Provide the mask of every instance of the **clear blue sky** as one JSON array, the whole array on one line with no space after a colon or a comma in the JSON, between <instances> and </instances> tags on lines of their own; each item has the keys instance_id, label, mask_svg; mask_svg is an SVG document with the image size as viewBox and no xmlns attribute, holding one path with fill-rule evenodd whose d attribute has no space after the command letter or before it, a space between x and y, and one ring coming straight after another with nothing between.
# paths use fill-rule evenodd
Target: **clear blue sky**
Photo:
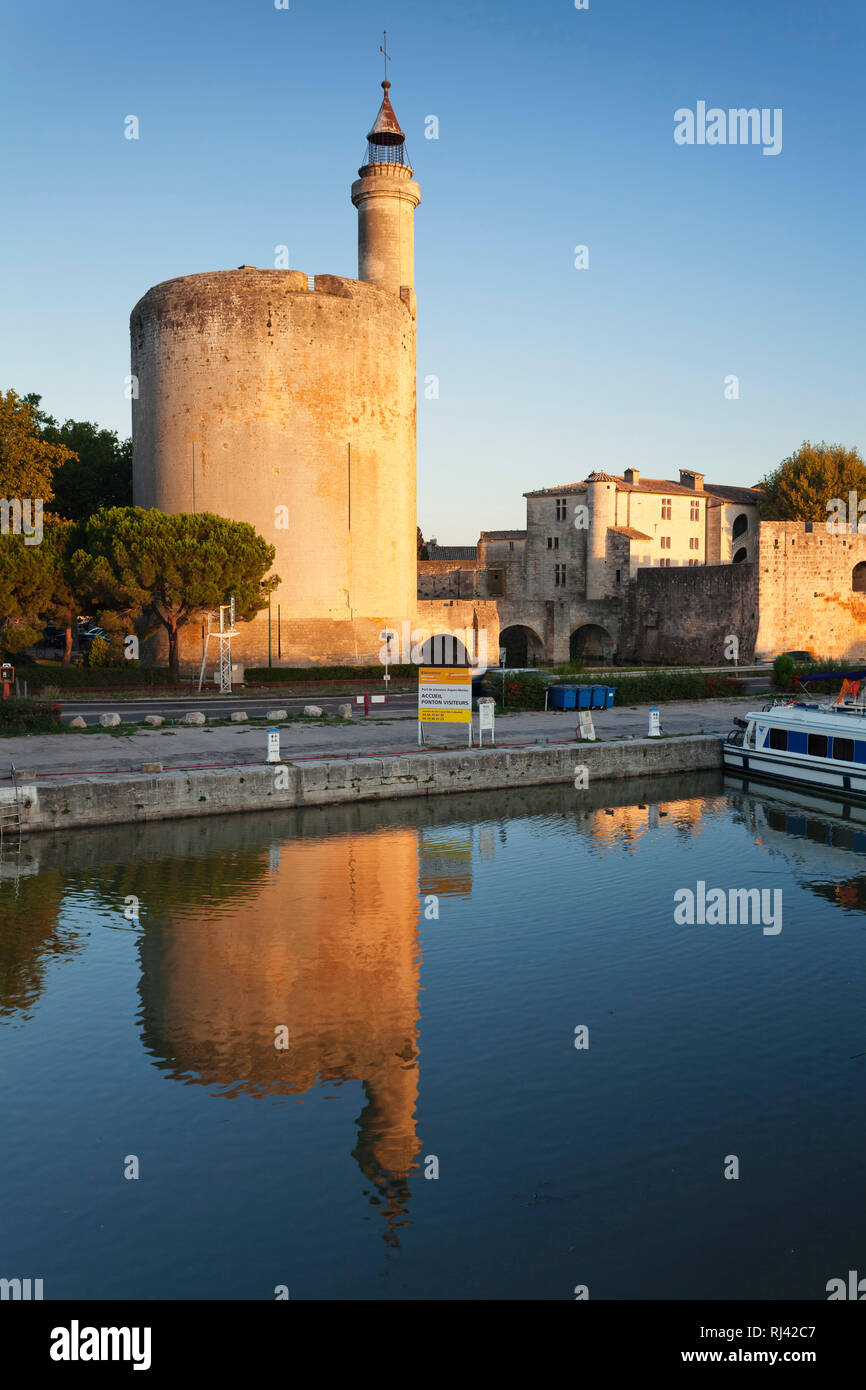
<instances>
[{"instance_id":1,"label":"clear blue sky","mask_svg":"<svg viewBox=\"0 0 866 1390\"><path fill-rule=\"evenodd\" d=\"M419 518L440 543L472 543L480 529L524 525L523 491L635 465L649 476L676 477L680 466L698 467L712 480L748 485L809 437L864 447L864 27L862 3L795 0L592 0L586 12L567 0L378 0L294 0L282 11L269 0L150 0L137 4L45 0L25 7L4 2L0 109L4 146L1 385L40 393L50 414L92 419L128 435L128 315L151 285L180 274L273 262L275 245L288 244L293 268L356 276L356 215L348 196L381 95L380 31L388 28L394 103L423 193L416 219L420 378L439 376L439 400L419 399ZM752 146L678 146L673 141L674 110L708 106L783 108L783 149L775 158ZM140 140L123 139L124 116L139 116ZM739 376L740 400L724 400L724 377ZM575 245L589 245L589 270L573 268ZM424 139L424 121L439 117L439 141Z\"/></svg>"}]
</instances>

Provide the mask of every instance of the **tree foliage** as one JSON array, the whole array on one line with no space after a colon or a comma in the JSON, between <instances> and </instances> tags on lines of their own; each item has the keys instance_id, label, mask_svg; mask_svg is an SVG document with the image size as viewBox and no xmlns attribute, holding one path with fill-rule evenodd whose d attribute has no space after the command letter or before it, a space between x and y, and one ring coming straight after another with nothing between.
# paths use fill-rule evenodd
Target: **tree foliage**
<instances>
[{"instance_id":1,"label":"tree foliage","mask_svg":"<svg viewBox=\"0 0 866 1390\"><path fill-rule=\"evenodd\" d=\"M856 491L861 498L866 496L866 465L856 448L847 449L838 443L814 445L806 440L794 454L785 459L758 484L763 494L759 503L762 518L769 520L827 521L828 507L832 499L841 499L847 504L849 491Z\"/></svg>"},{"instance_id":2,"label":"tree foliage","mask_svg":"<svg viewBox=\"0 0 866 1390\"><path fill-rule=\"evenodd\" d=\"M238 620L248 620L267 605L268 595L279 584L279 576L266 577L276 552L248 523L235 522L209 513L167 515L154 509L110 508L98 511L84 524L82 544L71 560L72 582L84 605L98 608L100 621L110 630L120 620L152 632L162 625L168 637L170 667L175 678L179 675L178 633L183 626L206 611L227 603L234 595Z\"/></svg>"},{"instance_id":3,"label":"tree foliage","mask_svg":"<svg viewBox=\"0 0 866 1390\"><path fill-rule=\"evenodd\" d=\"M72 451L69 459L56 469L53 476L54 510L59 517L81 522L101 508L131 506L133 498L132 479L132 443L130 439L120 441L116 432L101 428L93 422L68 420L61 425L49 419L43 429L43 438L61 445Z\"/></svg>"},{"instance_id":4,"label":"tree foliage","mask_svg":"<svg viewBox=\"0 0 866 1390\"><path fill-rule=\"evenodd\" d=\"M72 451L61 442L43 437L40 423L44 418L38 410L38 397L19 397L15 391L0 392L0 498L41 499L46 503L53 498L52 475L73 457Z\"/></svg>"},{"instance_id":5,"label":"tree foliage","mask_svg":"<svg viewBox=\"0 0 866 1390\"><path fill-rule=\"evenodd\" d=\"M43 627L40 615L45 611L52 591L52 567L45 545L27 546L21 536L9 535L0 538L0 648L8 657L39 641Z\"/></svg>"}]
</instances>

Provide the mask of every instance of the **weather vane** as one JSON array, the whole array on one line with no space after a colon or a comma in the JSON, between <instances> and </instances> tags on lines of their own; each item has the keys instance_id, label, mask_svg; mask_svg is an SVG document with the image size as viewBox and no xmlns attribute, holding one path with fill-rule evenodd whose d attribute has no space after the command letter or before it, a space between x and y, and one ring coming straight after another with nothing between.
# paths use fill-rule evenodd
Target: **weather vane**
<instances>
[{"instance_id":1,"label":"weather vane","mask_svg":"<svg viewBox=\"0 0 866 1390\"><path fill-rule=\"evenodd\" d=\"M388 78L388 64L390 56L387 52L387 31L383 31L383 45L381 46L379 51L383 54L384 59L385 79L387 82Z\"/></svg>"}]
</instances>

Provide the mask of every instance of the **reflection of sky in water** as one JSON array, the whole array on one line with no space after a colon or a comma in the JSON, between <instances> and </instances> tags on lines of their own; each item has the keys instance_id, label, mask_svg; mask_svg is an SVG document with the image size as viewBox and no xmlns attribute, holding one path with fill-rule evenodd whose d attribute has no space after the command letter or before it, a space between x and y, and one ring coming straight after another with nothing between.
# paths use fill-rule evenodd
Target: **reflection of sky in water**
<instances>
[{"instance_id":1,"label":"reflection of sky in water","mask_svg":"<svg viewBox=\"0 0 866 1390\"><path fill-rule=\"evenodd\" d=\"M852 1264L866 1234L858 1197L864 1173L864 828L771 795L722 794L718 777L613 784L577 793L572 787L147 827L39 842L30 874L0 883L0 1111L9 1141L0 1156L0 1212L10 1270L46 1279L46 1296L266 1298L283 1282L294 1297L566 1297L583 1281L593 1297L823 1297L827 1279ZM785 927L772 939L757 926L675 927L672 894L701 880L713 886L782 888ZM740 1155L741 1182L722 1181L723 1156ZM122 1181L122 1159L137 1153L142 1179ZM590 1049L575 1051L574 1028L589 1027ZM140 923L123 918L130 897L140 902ZM439 1180L424 1178L431 1154L440 1162ZM277 1029L288 1028L289 1049L274 1047ZM438 899L438 918L423 915L430 894Z\"/></svg>"}]
</instances>

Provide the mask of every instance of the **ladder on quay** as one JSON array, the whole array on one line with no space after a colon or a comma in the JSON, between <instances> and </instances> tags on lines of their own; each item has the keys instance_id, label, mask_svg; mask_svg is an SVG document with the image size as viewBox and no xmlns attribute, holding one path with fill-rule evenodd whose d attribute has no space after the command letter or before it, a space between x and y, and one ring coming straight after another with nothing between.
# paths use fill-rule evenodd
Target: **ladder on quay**
<instances>
[{"instance_id":1,"label":"ladder on quay","mask_svg":"<svg viewBox=\"0 0 866 1390\"><path fill-rule=\"evenodd\" d=\"M7 856L14 858L15 874L15 889L17 895L22 839L21 817L16 770L12 763L11 775L13 795L11 801L4 800L0 801L0 871Z\"/></svg>"}]
</instances>

